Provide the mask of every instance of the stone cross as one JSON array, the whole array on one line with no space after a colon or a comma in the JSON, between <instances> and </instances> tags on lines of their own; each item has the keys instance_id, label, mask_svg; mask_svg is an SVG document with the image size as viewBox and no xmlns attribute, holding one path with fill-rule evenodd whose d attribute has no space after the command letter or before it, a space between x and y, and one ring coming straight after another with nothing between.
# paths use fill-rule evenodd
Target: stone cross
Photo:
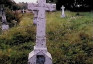
<instances>
[{"instance_id":1,"label":"stone cross","mask_svg":"<svg viewBox=\"0 0 93 64\"><path fill-rule=\"evenodd\" d=\"M1 5L1 9L2 19L2 26L1 26L3 31L10 29L9 28L9 26L7 22L5 13L4 6L5 5Z\"/></svg>"},{"instance_id":2,"label":"stone cross","mask_svg":"<svg viewBox=\"0 0 93 64\"><path fill-rule=\"evenodd\" d=\"M65 16L64 10L65 8L62 4L61 10L62 8L62 13L61 17L64 18Z\"/></svg>"},{"instance_id":3,"label":"stone cross","mask_svg":"<svg viewBox=\"0 0 93 64\"><path fill-rule=\"evenodd\" d=\"M51 54L47 51L46 42L46 32L45 34L46 30L46 25L45 12L47 10L52 11L56 10L56 4L48 4L47 5L46 0L38 0L38 3L36 3L38 4L28 3L28 9L32 10L33 11L37 11L37 17L36 15L37 19L36 23L37 25L36 39L36 46L35 44L34 49L30 54L29 52L28 63L31 64L52 64L52 59Z\"/></svg>"},{"instance_id":4,"label":"stone cross","mask_svg":"<svg viewBox=\"0 0 93 64\"><path fill-rule=\"evenodd\" d=\"M37 25L37 20L38 14L38 10L29 9L33 12L34 15L33 22L34 25ZM29 6L30 8L30 6L33 7L37 7L38 4L36 3L30 3Z\"/></svg>"}]
</instances>

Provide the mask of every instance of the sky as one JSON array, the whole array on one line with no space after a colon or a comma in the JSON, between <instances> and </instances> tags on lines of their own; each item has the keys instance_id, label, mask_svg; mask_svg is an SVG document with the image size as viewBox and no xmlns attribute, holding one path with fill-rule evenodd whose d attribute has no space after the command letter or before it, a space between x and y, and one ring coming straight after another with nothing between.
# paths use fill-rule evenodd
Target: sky
<instances>
[{"instance_id":1,"label":"sky","mask_svg":"<svg viewBox=\"0 0 93 64\"><path fill-rule=\"evenodd\" d=\"M30 2L36 3L37 0L13 0L17 3L21 2L25 2L32 3Z\"/></svg>"}]
</instances>

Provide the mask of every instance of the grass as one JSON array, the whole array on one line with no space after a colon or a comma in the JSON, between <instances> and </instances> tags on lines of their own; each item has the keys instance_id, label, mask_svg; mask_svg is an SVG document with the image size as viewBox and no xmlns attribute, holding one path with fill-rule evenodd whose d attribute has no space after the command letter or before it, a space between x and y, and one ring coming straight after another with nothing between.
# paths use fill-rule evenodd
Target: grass
<instances>
[{"instance_id":1,"label":"grass","mask_svg":"<svg viewBox=\"0 0 93 64\"><path fill-rule=\"evenodd\" d=\"M51 54L53 58L53 64L91 64L93 59L93 27L93 13L89 12L80 12L80 16L76 16L76 12L72 12L68 11L65 12L66 16L65 18L61 18L61 12L59 11L55 12L47 12L46 15L46 25L47 43L48 50ZM36 30L36 26L33 25L33 15L31 14L25 13L27 14L24 14L18 26L11 28L9 31L5 32L1 35L0 36L0 63L7 64L27 64L28 59L28 55L33 49L34 44L35 45Z\"/></svg>"}]
</instances>

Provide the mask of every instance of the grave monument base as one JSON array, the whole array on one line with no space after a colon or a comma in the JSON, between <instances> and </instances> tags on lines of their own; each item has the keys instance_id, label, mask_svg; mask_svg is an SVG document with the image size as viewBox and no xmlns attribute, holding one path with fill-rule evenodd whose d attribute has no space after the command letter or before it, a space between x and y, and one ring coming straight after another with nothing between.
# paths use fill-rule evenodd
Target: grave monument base
<instances>
[{"instance_id":1,"label":"grave monument base","mask_svg":"<svg viewBox=\"0 0 93 64\"><path fill-rule=\"evenodd\" d=\"M51 55L47 50L47 48L38 48L34 47L34 50L30 53L29 54L28 60L28 64L52 64L52 59Z\"/></svg>"},{"instance_id":2,"label":"grave monument base","mask_svg":"<svg viewBox=\"0 0 93 64\"><path fill-rule=\"evenodd\" d=\"M8 30L9 29L9 25L4 24L1 26L3 31Z\"/></svg>"},{"instance_id":3,"label":"grave monument base","mask_svg":"<svg viewBox=\"0 0 93 64\"><path fill-rule=\"evenodd\" d=\"M66 15L62 15L61 18L64 18L65 16Z\"/></svg>"}]
</instances>

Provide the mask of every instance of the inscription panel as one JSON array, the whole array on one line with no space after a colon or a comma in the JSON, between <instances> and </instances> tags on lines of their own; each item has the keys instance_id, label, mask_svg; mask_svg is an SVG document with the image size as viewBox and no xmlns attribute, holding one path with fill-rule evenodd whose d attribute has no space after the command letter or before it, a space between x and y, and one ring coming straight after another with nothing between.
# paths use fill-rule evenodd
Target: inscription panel
<instances>
[{"instance_id":1,"label":"inscription panel","mask_svg":"<svg viewBox=\"0 0 93 64\"><path fill-rule=\"evenodd\" d=\"M36 62L36 64L44 64L45 62L45 57L42 55L37 55Z\"/></svg>"}]
</instances>

